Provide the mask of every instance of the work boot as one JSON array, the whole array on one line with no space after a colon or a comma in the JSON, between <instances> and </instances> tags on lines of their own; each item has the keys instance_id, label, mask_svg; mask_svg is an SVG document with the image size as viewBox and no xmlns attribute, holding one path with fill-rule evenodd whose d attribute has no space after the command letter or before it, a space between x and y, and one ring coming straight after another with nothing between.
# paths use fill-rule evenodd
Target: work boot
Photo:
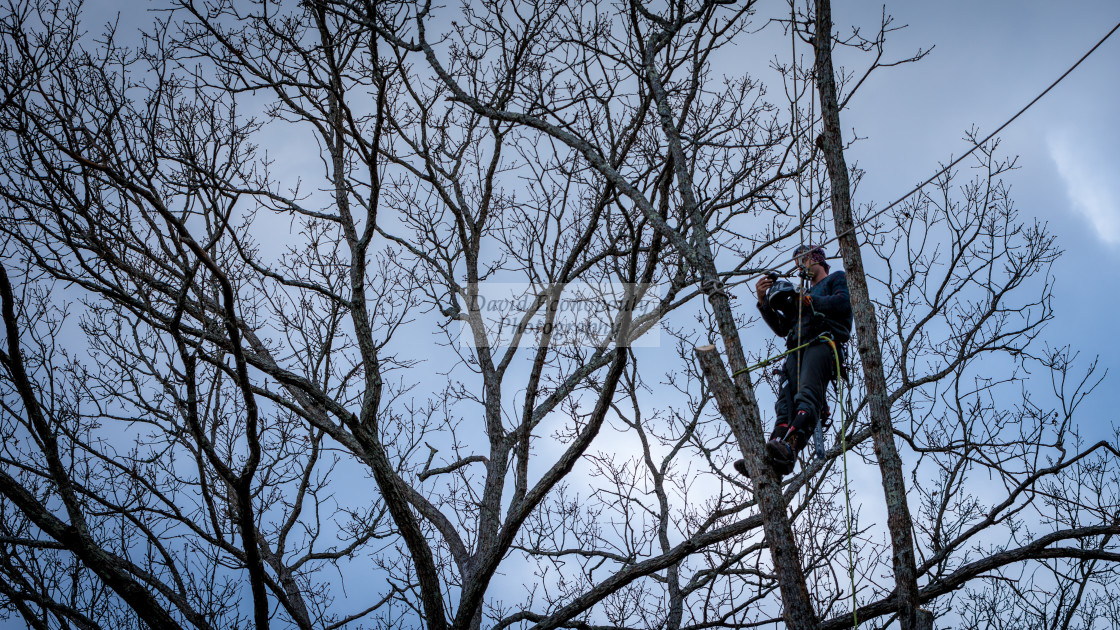
<instances>
[{"instance_id":1,"label":"work boot","mask_svg":"<svg viewBox=\"0 0 1120 630\"><path fill-rule=\"evenodd\" d=\"M796 461L796 452L786 441L775 438L768 441L765 448L766 461L780 477L792 473L795 467Z\"/></svg>"},{"instance_id":2,"label":"work boot","mask_svg":"<svg viewBox=\"0 0 1120 630\"><path fill-rule=\"evenodd\" d=\"M797 453L800 449L804 437L801 431L792 428L783 439L773 438L766 443L765 450L766 460L780 477L792 473L795 467L797 459Z\"/></svg>"},{"instance_id":3,"label":"work boot","mask_svg":"<svg viewBox=\"0 0 1120 630\"><path fill-rule=\"evenodd\" d=\"M791 430L791 425L787 423L783 422L775 425L774 429L772 431L769 439L784 439L788 435Z\"/></svg>"},{"instance_id":4,"label":"work boot","mask_svg":"<svg viewBox=\"0 0 1120 630\"><path fill-rule=\"evenodd\" d=\"M744 459L739 459L733 462L733 467L736 472L745 477L750 478L750 474L748 470Z\"/></svg>"}]
</instances>

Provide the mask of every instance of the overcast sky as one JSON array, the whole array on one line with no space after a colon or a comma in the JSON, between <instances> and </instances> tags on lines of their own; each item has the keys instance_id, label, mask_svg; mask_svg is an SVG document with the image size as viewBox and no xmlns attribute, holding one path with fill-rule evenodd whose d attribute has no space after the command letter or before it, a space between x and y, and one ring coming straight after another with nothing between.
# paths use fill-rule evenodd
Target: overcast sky
<instances>
[{"instance_id":1,"label":"overcast sky","mask_svg":"<svg viewBox=\"0 0 1120 630\"><path fill-rule=\"evenodd\" d=\"M893 2L886 8L906 29L893 35L889 49L901 55L919 47L935 49L921 62L879 72L856 94L843 118L846 137L852 130L868 139L857 144L847 156L867 171L855 201L882 207L937 171L938 165L970 148L961 135L973 124L986 136L1042 91L1120 21L1120 3L1115 0L1084 0L1071 2L950 0L942 2ZM1116 331L1116 314L1120 309L1120 283L1114 265L1120 255L1120 131L1116 113L1120 92L1120 35L1119 31L1064 81L1001 134L1003 153L1018 156L1020 169L1007 178L1023 220L1035 217L1048 223L1065 253L1056 266L1056 316L1045 336L1055 344L1072 344L1086 359L1098 353L1111 375L1080 416L1082 426L1098 440L1116 419L1111 400L1120 372L1120 335ZM853 2L836 2L833 16L838 25L850 21ZM883 3L859 2L858 9L873 18Z\"/></svg>"},{"instance_id":2,"label":"overcast sky","mask_svg":"<svg viewBox=\"0 0 1120 630\"><path fill-rule=\"evenodd\" d=\"M873 73L841 115L846 140L854 132L863 139L849 150L847 158L866 172L854 201L882 208L937 171L940 165L971 148L961 137L973 124L986 136L1049 85L1120 21L1120 0L1074 0L1062 3L1039 0L944 0L940 2L890 2L885 9L903 29L889 36L886 59L905 57L919 49L934 49L923 61ZM1120 33L1116 33L1068 78L1001 134L1003 155L1019 155L1018 170L1007 177L1022 220L1046 221L1065 253L1055 266L1055 318L1043 337L1052 345L1073 345L1086 363L1097 354L1110 375L1097 395L1088 400L1079 415L1081 427L1092 440L1108 438L1115 419L1110 393L1120 381L1120 331L1116 325L1120 308L1120 281L1114 265L1120 260L1120 129L1115 113L1120 96ZM120 13L122 34L150 22L153 14L135 10L137 6L164 6L163 2L92 0L86 4L85 21L91 32ZM774 55L788 56L787 39L772 27L744 42L748 66L728 70L763 72ZM868 0L834 2L834 21L841 32L855 22L873 30L885 4ZM294 172L319 166L297 135L283 133L271 151ZM759 4L761 15L782 15L786 2L767 0ZM766 76L777 99L780 85Z\"/></svg>"},{"instance_id":3,"label":"overcast sky","mask_svg":"<svg viewBox=\"0 0 1120 630\"><path fill-rule=\"evenodd\" d=\"M1120 3L1116 0L1073 0L1061 3L1041 0L944 0L940 2L889 2L885 9L903 29L890 35L886 57L903 57L921 48L934 50L921 62L875 72L841 115L846 140L854 130L862 139L849 152L847 158L867 172L854 201L883 207L970 147L961 136L973 124L985 135L995 129L1058 77L1120 20ZM1120 126L1115 113L1120 97L1120 36L1118 32L1061 84L1001 134L1004 155L1018 155L1020 169L1007 178L1023 220L1035 217L1047 222L1066 253L1056 266L1056 320L1046 335L1055 343L1074 345L1086 355L1099 354L1111 373L1120 377L1120 361L1113 356L1120 347L1120 331L1113 326L1120 308L1120 281L1111 267L1120 255ZM153 15L134 10L138 5L163 6L162 2L95 0L86 3L85 21L92 32L120 11L123 32L149 22ZM834 2L834 20L839 30L855 22L874 29L885 3L867 0ZM788 56L788 49L767 51L773 35L762 34L759 61L764 63L776 53ZM786 2L761 2L761 13L772 14ZM1097 396L1102 419L1114 416Z\"/></svg>"},{"instance_id":4,"label":"overcast sky","mask_svg":"<svg viewBox=\"0 0 1120 630\"><path fill-rule=\"evenodd\" d=\"M846 139L854 129L862 139L847 156L867 172L854 200L883 207L935 172L940 164L970 148L961 135L974 124L984 136L1032 99L1120 21L1120 0L1018 1L947 0L928 2L891 2L886 8L905 29L891 36L887 53L902 57L920 48L935 48L923 61L875 73L842 114ZM1115 112L1120 98L1120 36L1118 32L1072 75L1001 135L1003 153L1018 156L1020 169L1007 178L1024 221L1034 217L1047 222L1066 253L1056 266L1056 317L1045 334L1052 344L1071 344L1087 359L1099 354L1111 377L1080 414L1081 427L1090 439L1104 439L1115 420L1111 393L1120 381L1120 328L1116 324L1120 310L1120 150L1120 129ZM122 12L122 32L148 22L152 15L134 9L163 3L98 1L87 3L87 29L95 31L118 11ZM838 25L850 24L855 16L872 28L883 3L863 0L835 1L834 18Z\"/></svg>"}]
</instances>

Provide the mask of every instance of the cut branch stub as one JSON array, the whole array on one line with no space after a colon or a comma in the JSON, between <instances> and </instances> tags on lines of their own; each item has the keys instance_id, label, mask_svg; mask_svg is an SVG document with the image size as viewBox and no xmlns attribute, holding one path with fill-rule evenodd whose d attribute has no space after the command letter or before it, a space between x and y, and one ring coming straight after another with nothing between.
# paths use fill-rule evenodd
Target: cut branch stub
<instances>
[{"instance_id":1,"label":"cut branch stub","mask_svg":"<svg viewBox=\"0 0 1120 630\"><path fill-rule=\"evenodd\" d=\"M750 446L760 444L762 436L757 428L751 427L744 412L738 389L732 381L720 356L715 345L705 345L694 348L702 372L714 396L719 410L732 430L747 463L752 479L759 479L764 465L761 450Z\"/></svg>"}]
</instances>

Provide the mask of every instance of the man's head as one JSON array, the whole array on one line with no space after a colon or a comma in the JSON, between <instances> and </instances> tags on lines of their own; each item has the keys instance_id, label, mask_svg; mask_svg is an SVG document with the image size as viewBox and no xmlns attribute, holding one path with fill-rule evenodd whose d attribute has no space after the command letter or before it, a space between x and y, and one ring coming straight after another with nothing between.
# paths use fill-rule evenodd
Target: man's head
<instances>
[{"instance_id":1,"label":"man's head","mask_svg":"<svg viewBox=\"0 0 1120 630\"><path fill-rule=\"evenodd\" d=\"M811 276L813 266L818 265L822 266L825 272L829 272L829 265L827 261L825 252L823 248L803 245L799 245L795 250L793 256L793 260L804 273Z\"/></svg>"}]
</instances>

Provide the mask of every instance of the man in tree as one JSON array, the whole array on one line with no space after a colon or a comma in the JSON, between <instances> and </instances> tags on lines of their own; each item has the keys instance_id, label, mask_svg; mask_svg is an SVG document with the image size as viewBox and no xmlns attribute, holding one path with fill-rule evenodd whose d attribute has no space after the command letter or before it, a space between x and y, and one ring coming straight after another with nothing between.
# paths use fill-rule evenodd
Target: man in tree
<instances>
[{"instance_id":1,"label":"man in tree","mask_svg":"<svg viewBox=\"0 0 1120 630\"><path fill-rule=\"evenodd\" d=\"M766 459L779 475L792 474L798 453L809 440L825 407L826 388L830 380L839 376L835 374L836 360L827 339L834 341L838 351L851 335L853 319L846 276L842 270L830 273L824 250L819 247L807 247L803 245L795 249L794 258L803 278L809 281L810 287L806 293L799 293L787 282L777 282L774 275L763 275L756 284L759 310L763 319L777 335L785 336L788 349L804 347L788 355L783 368L776 406L776 424L766 447ZM745 463L741 460L735 463L736 470L745 475Z\"/></svg>"}]
</instances>

